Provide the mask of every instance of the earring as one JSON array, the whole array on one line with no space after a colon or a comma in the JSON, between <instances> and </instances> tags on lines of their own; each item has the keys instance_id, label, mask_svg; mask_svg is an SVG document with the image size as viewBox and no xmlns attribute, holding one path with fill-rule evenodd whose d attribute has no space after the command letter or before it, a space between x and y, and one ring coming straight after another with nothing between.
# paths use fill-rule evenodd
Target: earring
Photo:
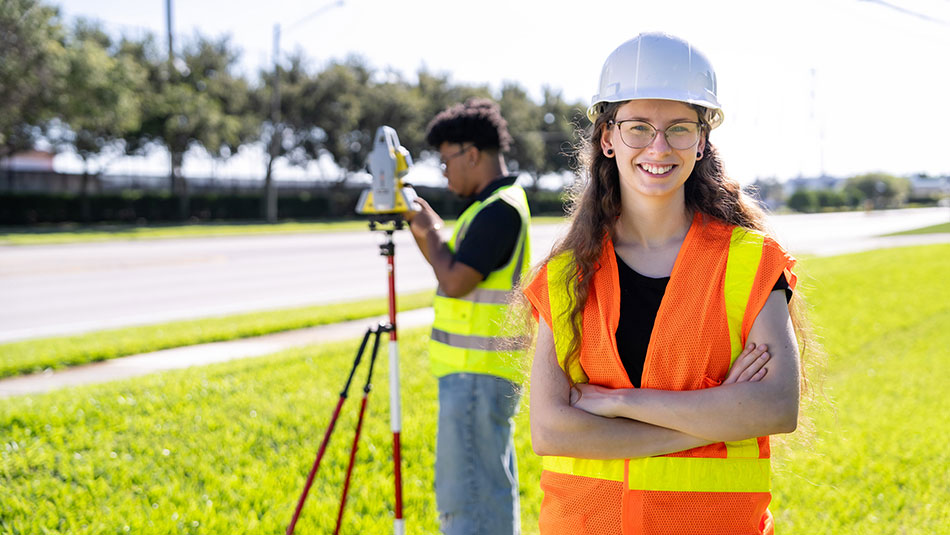
<instances>
[{"instance_id":1,"label":"earring","mask_svg":"<svg viewBox=\"0 0 950 535\"><path fill-rule=\"evenodd\" d=\"M701 159L703 155L702 152L698 151L697 150L696 157L697 155L697 159Z\"/></svg>"},{"instance_id":2,"label":"earring","mask_svg":"<svg viewBox=\"0 0 950 535\"><path fill-rule=\"evenodd\" d=\"M607 149L606 154L608 157L613 156L614 152L613 149Z\"/></svg>"}]
</instances>

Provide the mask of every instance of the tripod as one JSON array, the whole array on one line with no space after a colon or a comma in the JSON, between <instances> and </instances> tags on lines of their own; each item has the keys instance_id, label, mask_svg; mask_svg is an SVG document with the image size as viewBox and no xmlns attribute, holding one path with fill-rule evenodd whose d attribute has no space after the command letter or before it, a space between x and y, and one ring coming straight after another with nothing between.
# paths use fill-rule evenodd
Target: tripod
<instances>
[{"instance_id":1,"label":"tripod","mask_svg":"<svg viewBox=\"0 0 950 535\"><path fill-rule=\"evenodd\" d=\"M356 370L359 365L371 334L375 335L371 358L347 470L334 535L339 533L364 415L371 386L371 379L379 345L380 334L384 332L389 333L390 409L390 419L393 436L393 452L395 499L394 535L404 535L405 529L402 507L401 448L400 442L401 420L398 349L396 322L395 266L394 259L395 247L392 239L394 231L403 227L402 217L394 219L378 220L370 220L370 229L375 231L378 223L393 222L393 228L383 229L386 234L386 241L379 246L381 256L387 257L389 324L380 323L367 329L335 409L314 463L311 469L291 521L286 531L286 535L293 535L294 529L334 429Z\"/></svg>"}]
</instances>

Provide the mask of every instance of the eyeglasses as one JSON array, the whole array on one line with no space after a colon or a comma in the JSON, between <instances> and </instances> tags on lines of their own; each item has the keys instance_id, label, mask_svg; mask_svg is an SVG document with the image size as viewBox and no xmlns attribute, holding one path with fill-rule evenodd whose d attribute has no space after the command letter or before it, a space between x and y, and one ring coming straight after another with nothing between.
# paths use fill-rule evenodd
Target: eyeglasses
<instances>
[{"instance_id":1,"label":"eyeglasses","mask_svg":"<svg viewBox=\"0 0 950 535\"><path fill-rule=\"evenodd\" d=\"M440 158L440 167L442 171L445 171L447 167L447 163L451 160L465 153L469 149L474 147L476 145L472 145L464 146L457 152L449 156L444 158Z\"/></svg>"},{"instance_id":2,"label":"eyeglasses","mask_svg":"<svg viewBox=\"0 0 950 535\"><path fill-rule=\"evenodd\" d=\"M623 143L631 148L638 149L647 147L653 142L659 130L648 122L630 119L608 123L611 127L615 124L619 130ZM700 138L701 129L699 122L688 122L684 121L671 124L662 131L668 144L671 148L679 150L688 149L696 145Z\"/></svg>"}]
</instances>

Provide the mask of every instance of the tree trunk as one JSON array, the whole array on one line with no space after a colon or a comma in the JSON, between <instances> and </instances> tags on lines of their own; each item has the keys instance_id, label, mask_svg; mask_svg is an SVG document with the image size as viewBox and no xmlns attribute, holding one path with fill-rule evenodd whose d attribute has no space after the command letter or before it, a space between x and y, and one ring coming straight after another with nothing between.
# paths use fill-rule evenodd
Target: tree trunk
<instances>
[{"instance_id":1,"label":"tree trunk","mask_svg":"<svg viewBox=\"0 0 950 535\"><path fill-rule=\"evenodd\" d=\"M89 222L91 218L91 209L88 189L89 181L89 175L88 166L84 163L83 173L81 178L80 195L81 221L85 223Z\"/></svg>"},{"instance_id":2,"label":"tree trunk","mask_svg":"<svg viewBox=\"0 0 950 535\"><path fill-rule=\"evenodd\" d=\"M182 174L183 153L171 151L171 173L172 195L178 199L178 216L180 220L185 221L189 218L190 212L190 203L189 194L186 182Z\"/></svg>"},{"instance_id":3,"label":"tree trunk","mask_svg":"<svg viewBox=\"0 0 950 535\"><path fill-rule=\"evenodd\" d=\"M271 223L277 222L278 210L277 194L273 179L273 164L275 158L272 151L272 155L268 158L266 170L262 203L262 215L266 222Z\"/></svg>"}]
</instances>

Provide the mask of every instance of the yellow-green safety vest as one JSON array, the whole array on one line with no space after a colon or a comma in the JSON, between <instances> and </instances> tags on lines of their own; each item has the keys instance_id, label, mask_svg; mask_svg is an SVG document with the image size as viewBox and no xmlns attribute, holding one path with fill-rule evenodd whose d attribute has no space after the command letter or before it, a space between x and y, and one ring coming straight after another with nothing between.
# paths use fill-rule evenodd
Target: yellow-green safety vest
<instances>
[{"instance_id":1,"label":"yellow-green safety vest","mask_svg":"<svg viewBox=\"0 0 950 535\"><path fill-rule=\"evenodd\" d=\"M505 322L511 293L530 266L530 214L525 192L520 186L511 185L499 188L483 201L477 201L465 210L458 220L448 247L454 253L464 238L470 225L480 211L493 202L505 202L516 209L521 219L519 235L511 257L503 267L492 272L469 293L459 298L448 297L440 287L434 300L434 319L429 349L432 372L439 377L450 374L467 372L494 375L518 382L523 378L522 360L529 339L523 333L507 332Z\"/></svg>"}]
</instances>

